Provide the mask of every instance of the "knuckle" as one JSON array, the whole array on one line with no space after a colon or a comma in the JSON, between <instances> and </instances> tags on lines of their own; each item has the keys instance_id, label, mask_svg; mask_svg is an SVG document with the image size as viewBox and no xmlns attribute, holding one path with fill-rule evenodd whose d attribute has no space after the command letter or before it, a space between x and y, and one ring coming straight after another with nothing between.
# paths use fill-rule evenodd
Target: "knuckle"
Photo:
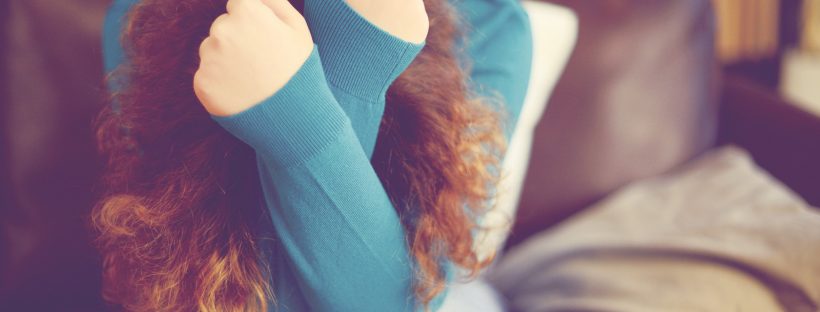
<instances>
[{"instance_id":1,"label":"knuckle","mask_svg":"<svg viewBox=\"0 0 820 312\"><path fill-rule=\"evenodd\" d=\"M214 39L212 40L224 39L228 34L227 32L223 26L215 26L210 29L209 34L209 36Z\"/></svg>"},{"instance_id":2,"label":"knuckle","mask_svg":"<svg viewBox=\"0 0 820 312\"><path fill-rule=\"evenodd\" d=\"M230 13L233 13L238 7L241 3L242 0L228 0L226 4L226 11Z\"/></svg>"},{"instance_id":3,"label":"knuckle","mask_svg":"<svg viewBox=\"0 0 820 312\"><path fill-rule=\"evenodd\" d=\"M195 91L198 94L202 93L202 88L204 84L204 80L203 75L201 70L197 70L194 74L193 79L193 86Z\"/></svg>"},{"instance_id":4,"label":"knuckle","mask_svg":"<svg viewBox=\"0 0 820 312\"><path fill-rule=\"evenodd\" d=\"M197 69L193 76L193 81L195 86L201 85L203 77L202 68L200 67L201 68Z\"/></svg>"},{"instance_id":5,"label":"knuckle","mask_svg":"<svg viewBox=\"0 0 820 312\"><path fill-rule=\"evenodd\" d=\"M232 10L235 12L241 12L246 11L250 8L252 8L253 1L241 0L229 0L234 3L232 5Z\"/></svg>"},{"instance_id":6,"label":"knuckle","mask_svg":"<svg viewBox=\"0 0 820 312\"><path fill-rule=\"evenodd\" d=\"M210 35L219 37L223 36L227 34L227 29L226 31L227 25L228 14L223 14L216 18L212 24L209 30Z\"/></svg>"},{"instance_id":7,"label":"knuckle","mask_svg":"<svg viewBox=\"0 0 820 312\"><path fill-rule=\"evenodd\" d=\"M212 41L211 37L207 37L209 38L204 39L200 45L199 48L199 52L200 58L201 58L206 55L207 55L210 45L211 41Z\"/></svg>"},{"instance_id":8,"label":"knuckle","mask_svg":"<svg viewBox=\"0 0 820 312\"><path fill-rule=\"evenodd\" d=\"M204 97L210 94L206 91L210 89L208 86L209 82L209 78L207 76L202 70L198 70L198 71L194 73L193 80L193 87L195 94L199 97Z\"/></svg>"}]
</instances>

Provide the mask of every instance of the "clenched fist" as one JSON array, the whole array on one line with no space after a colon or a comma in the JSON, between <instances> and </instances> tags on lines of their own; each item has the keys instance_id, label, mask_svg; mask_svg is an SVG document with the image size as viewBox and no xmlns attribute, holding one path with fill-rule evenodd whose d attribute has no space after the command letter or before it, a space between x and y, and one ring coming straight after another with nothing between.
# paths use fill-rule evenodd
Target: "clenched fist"
<instances>
[{"instance_id":1,"label":"clenched fist","mask_svg":"<svg viewBox=\"0 0 820 312\"><path fill-rule=\"evenodd\" d=\"M262 101L275 93L285 85L304 63L313 49L313 43L309 30L303 17L287 0L229 0L227 4L227 13L220 16L212 23L209 36L201 44L199 53L201 61L199 68L195 74L193 84L196 95L207 111L214 116L227 116L239 113Z\"/></svg>"}]
</instances>

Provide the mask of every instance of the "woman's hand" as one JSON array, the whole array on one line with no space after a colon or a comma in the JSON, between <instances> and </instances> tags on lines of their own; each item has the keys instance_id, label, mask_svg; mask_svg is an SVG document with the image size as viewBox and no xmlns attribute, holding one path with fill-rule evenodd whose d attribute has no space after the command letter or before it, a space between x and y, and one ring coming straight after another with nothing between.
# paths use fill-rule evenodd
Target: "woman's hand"
<instances>
[{"instance_id":1,"label":"woman's hand","mask_svg":"<svg viewBox=\"0 0 820 312\"><path fill-rule=\"evenodd\" d=\"M427 35L429 28L429 20L422 0L345 0L355 11L367 19L368 21L394 36L406 41L417 44L423 42Z\"/></svg>"},{"instance_id":2,"label":"woman's hand","mask_svg":"<svg viewBox=\"0 0 820 312\"><path fill-rule=\"evenodd\" d=\"M287 0L229 0L227 4L227 13L220 16L213 22L209 35L200 46L200 66L194 76L193 86L197 97L209 113L216 116L230 116L244 111L274 94L286 84L308 58L313 48L313 41L304 19Z\"/></svg>"}]
</instances>

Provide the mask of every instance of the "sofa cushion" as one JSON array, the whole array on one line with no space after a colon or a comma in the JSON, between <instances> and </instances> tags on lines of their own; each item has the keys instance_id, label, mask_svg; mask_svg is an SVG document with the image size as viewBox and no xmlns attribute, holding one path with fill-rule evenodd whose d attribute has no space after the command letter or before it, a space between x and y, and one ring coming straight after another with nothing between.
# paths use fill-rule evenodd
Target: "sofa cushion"
<instances>
[{"instance_id":1,"label":"sofa cushion","mask_svg":"<svg viewBox=\"0 0 820 312\"><path fill-rule=\"evenodd\" d=\"M755 164L750 155L742 149L730 146L714 150L671 173L635 182L610 195L606 199L548 231L544 231L512 249L491 272L489 278L508 301L513 311L816 311L820 300L820 262L816 261L820 248L820 213L784 185Z\"/></svg>"},{"instance_id":2,"label":"sofa cushion","mask_svg":"<svg viewBox=\"0 0 820 312\"><path fill-rule=\"evenodd\" d=\"M99 37L103 14L108 4L108 0L2 0L5 26L12 31L4 32L0 73L0 128L0 186L4 188L0 205L0 310L13 311L104 311L100 292L100 271L98 255L91 245L87 216L93 205L92 187L101 162L96 156L94 138L91 122L102 104L102 72Z\"/></svg>"},{"instance_id":3,"label":"sofa cushion","mask_svg":"<svg viewBox=\"0 0 820 312\"><path fill-rule=\"evenodd\" d=\"M527 177L525 181L512 242L518 241L554 224L629 182L668 171L702 152L712 145L716 134L716 102L713 73L715 66L713 51L714 22L710 1L641 1L555 0L577 12L579 20L578 43L563 76L556 86L545 113L537 127Z\"/></svg>"}]
</instances>

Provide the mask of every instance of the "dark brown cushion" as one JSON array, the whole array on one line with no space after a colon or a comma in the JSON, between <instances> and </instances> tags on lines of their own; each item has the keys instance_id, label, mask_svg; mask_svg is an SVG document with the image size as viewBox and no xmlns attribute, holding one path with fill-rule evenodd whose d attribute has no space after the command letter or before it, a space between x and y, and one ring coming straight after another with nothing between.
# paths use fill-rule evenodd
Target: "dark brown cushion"
<instances>
[{"instance_id":1,"label":"dark brown cushion","mask_svg":"<svg viewBox=\"0 0 820 312\"><path fill-rule=\"evenodd\" d=\"M709 0L677 1L558 0L553 2L572 8L579 16L579 41L566 70L558 84L542 119L537 127L530 165L511 242L516 242L561 220L585 207L628 182L665 172L690 159L712 145L716 134L716 100L714 84L715 61L713 52L714 18Z\"/></svg>"},{"instance_id":2,"label":"dark brown cushion","mask_svg":"<svg viewBox=\"0 0 820 312\"><path fill-rule=\"evenodd\" d=\"M103 77L100 53L100 29L108 0L13 0L0 2L3 26L10 31L3 31L0 74L0 186L4 189L0 195L0 311L104 311L100 291L100 271L97 254L92 247L87 217L93 204L92 187L100 163L95 152L91 122L101 106Z\"/></svg>"}]
</instances>

